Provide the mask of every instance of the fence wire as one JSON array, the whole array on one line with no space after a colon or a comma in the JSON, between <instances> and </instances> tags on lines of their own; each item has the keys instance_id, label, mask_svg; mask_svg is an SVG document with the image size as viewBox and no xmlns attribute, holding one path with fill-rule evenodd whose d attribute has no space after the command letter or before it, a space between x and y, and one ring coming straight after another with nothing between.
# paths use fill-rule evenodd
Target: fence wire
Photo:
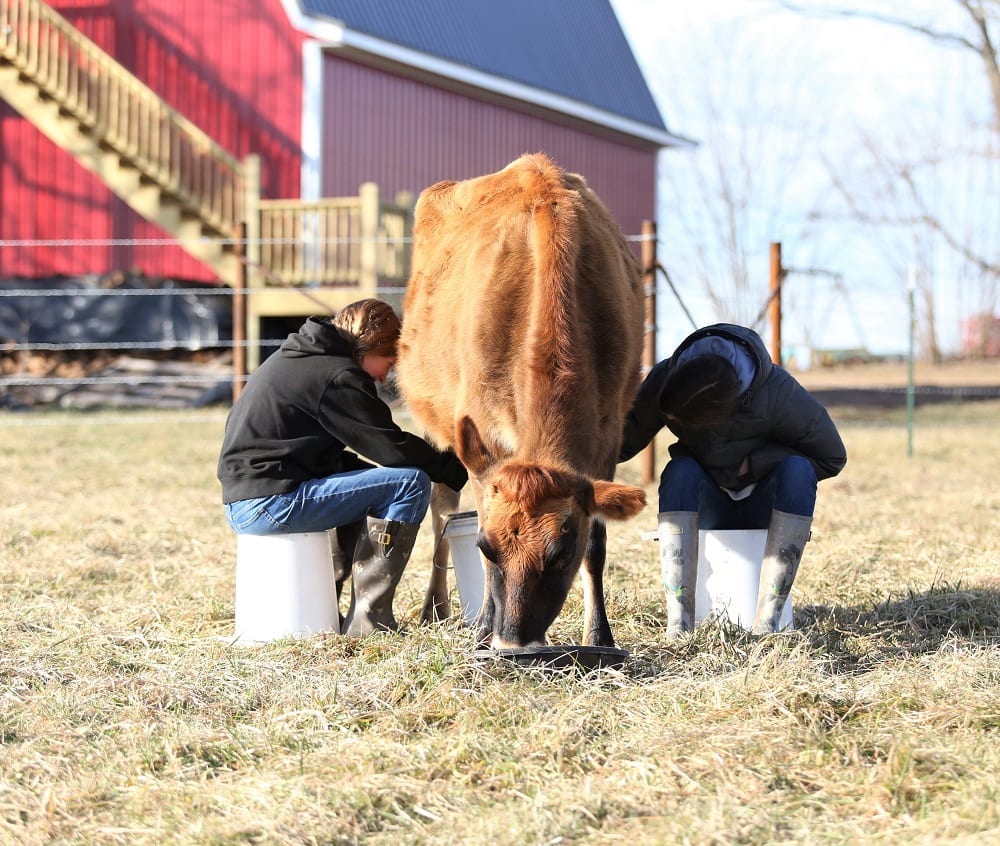
<instances>
[{"instance_id":1,"label":"fence wire","mask_svg":"<svg viewBox=\"0 0 1000 846\"><path fill-rule=\"evenodd\" d=\"M219 336L193 339L58 340L32 341L27 336L0 338L0 409L17 407L19 391L25 400L33 390L40 399L26 408L56 408L74 403L73 394L88 388L120 386L138 388L201 386L221 404L231 397L232 386L249 378L233 372L231 363L234 351L259 346L263 357L283 342L279 339L263 338L258 341L236 340L219 332ZM12 304L21 298L66 299L77 305L93 298L232 298L257 292L260 288L232 288L221 284L199 283L192 285L179 280L141 278L145 284L161 283L161 287L84 286L54 287L42 280L39 287L29 287L23 278L7 280L18 287L0 288L0 317L17 311ZM654 280L649 291L657 298L659 315L672 315L674 333L684 333L720 318L709 310L720 308L719 298L709 299L703 291L686 290L674 281L663 258L668 252L662 241L656 241L658 259L650 271ZM117 246L171 246L177 243L173 238L124 239L66 239L50 240L0 240L0 250ZM120 362L131 354L209 358L209 362L192 362L190 368L167 372L143 371L121 372ZM28 366L33 359L75 358L96 358L85 365L97 368L83 373L51 372L59 366ZM308 238L309 245L354 245L365 241L358 238ZM933 386L917 387L917 396L955 394L954 389ZM302 238L254 239L260 245L302 244ZM964 389L964 397L996 397L994 388ZM227 246L248 246L250 239L202 239ZM628 234L625 240L636 245L656 236ZM381 238L379 245L410 243L411 238ZM666 326L658 316L646 331L663 332ZM85 278L104 280L123 278L121 274L89 275ZM84 327L68 323L67 334L84 334ZM310 286L289 286L308 296ZM887 308L886 320L899 316ZM156 397L151 389L149 398L155 408ZM683 315L685 325L680 325L677 315Z\"/></svg>"},{"instance_id":2,"label":"fence wire","mask_svg":"<svg viewBox=\"0 0 1000 846\"><path fill-rule=\"evenodd\" d=\"M81 354L175 353L184 354L216 352L221 355L254 346L260 348L262 357L281 344L281 339L263 338L257 341L237 340L227 337L192 340L134 340L32 341L25 338L0 338L0 360L4 365L0 375L0 407L4 406L4 397L13 388L36 388L44 390L105 385L176 384L215 384L219 376L182 373L159 375L149 373L89 375L44 375L20 372L25 362L34 356L53 357ZM200 284L196 287L180 287L172 280L164 280L164 287L106 287L102 285L53 287L42 282L39 287L27 287L22 278L16 288L0 288L0 314L6 305L23 298L62 299L75 303L101 298L150 298L195 297L232 298L257 292L257 288L234 288L223 285ZM129 239L123 238L88 239L63 238L59 239L0 239L0 250L124 246L143 247L176 246L174 238ZM303 238L235 238L209 239L200 240L224 246L275 245L302 244ZM365 239L351 237L307 238L310 246L358 245ZM386 237L378 240L379 245L411 244L412 238ZM626 235L626 241L638 243L649 240L652 235ZM289 286L307 296L313 288L306 286ZM227 378L232 382L249 377L229 374ZM88 278L108 279L111 275L92 275ZM67 324L67 334L73 334L73 324ZM17 311L9 306L8 313Z\"/></svg>"}]
</instances>

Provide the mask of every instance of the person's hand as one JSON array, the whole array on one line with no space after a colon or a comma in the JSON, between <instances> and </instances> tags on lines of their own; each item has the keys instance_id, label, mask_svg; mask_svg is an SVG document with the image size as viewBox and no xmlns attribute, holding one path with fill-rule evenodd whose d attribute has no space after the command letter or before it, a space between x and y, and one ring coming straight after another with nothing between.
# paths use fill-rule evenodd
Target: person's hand
<instances>
[{"instance_id":1,"label":"person's hand","mask_svg":"<svg viewBox=\"0 0 1000 846\"><path fill-rule=\"evenodd\" d=\"M750 459L749 455L744 457L739 469L739 473L740 477L749 475L750 471Z\"/></svg>"}]
</instances>

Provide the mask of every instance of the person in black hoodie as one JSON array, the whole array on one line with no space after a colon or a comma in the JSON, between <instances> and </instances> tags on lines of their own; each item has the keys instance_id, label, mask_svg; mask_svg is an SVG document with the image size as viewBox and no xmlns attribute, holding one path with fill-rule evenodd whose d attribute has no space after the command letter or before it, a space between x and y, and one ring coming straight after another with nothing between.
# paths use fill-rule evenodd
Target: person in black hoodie
<instances>
[{"instance_id":1,"label":"person in black hoodie","mask_svg":"<svg viewBox=\"0 0 1000 846\"><path fill-rule=\"evenodd\" d=\"M750 328L729 324L717 324L695 331L682 342L671 357L653 367L639 388L634 404L626 419L619 461L626 461L644 448L665 425L677 437L660 479L658 523L661 565L667 600L667 634L671 639L693 629L699 529L768 529L753 629L758 635L776 631L810 533L818 480L837 475L846 464L846 447L825 408L782 367L773 364L761 337Z\"/></svg>"},{"instance_id":2,"label":"person in black hoodie","mask_svg":"<svg viewBox=\"0 0 1000 846\"><path fill-rule=\"evenodd\" d=\"M467 481L466 469L452 452L440 452L419 437L401 430L377 392L376 382L383 382L394 364L401 324L391 306L377 299L364 299L347 306L333 318L311 317L255 370L228 415L217 471L229 526L237 533L254 534L331 531L338 598L346 576L353 572L351 604L341 630L352 636L399 628L392 609L393 597L429 505L431 482L443 482L458 492Z\"/></svg>"}]
</instances>

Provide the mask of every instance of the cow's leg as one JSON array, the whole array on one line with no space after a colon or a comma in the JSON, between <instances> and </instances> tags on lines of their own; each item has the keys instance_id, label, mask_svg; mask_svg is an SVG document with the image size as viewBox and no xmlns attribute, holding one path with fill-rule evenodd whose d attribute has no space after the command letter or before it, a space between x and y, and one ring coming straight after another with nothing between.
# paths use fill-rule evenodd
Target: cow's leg
<instances>
[{"instance_id":1,"label":"cow's leg","mask_svg":"<svg viewBox=\"0 0 1000 846\"><path fill-rule=\"evenodd\" d=\"M595 518L592 522L588 547L581 569L581 578L584 594L584 645L591 646L614 647L614 642L605 607L603 577L606 559L606 528L602 520Z\"/></svg>"},{"instance_id":2,"label":"cow's leg","mask_svg":"<svg viewBox=\"0 0 1000 846\"><path fill-rule=\"evenodd\" d=\"M485 560L480 552L480 562L483 567L483 604L474 623L475 633L474 643L477 648L488 648L492 640L496 615L496 606L491 591ZM483 514L483 486L481 481L474 477L470 477L470 484L478 516Z\"/></svg>"},{"instance_id":3,"label":"cow's leg","mask_svg":"<svg viewBox=\"0 0 1000 846\"><path fill-rule=\"evenodd\" d=\"M436 483L432 486L431 509L434 543L434 551L428 588L422 610L421 621L427 623L447 619L450 615L447 572L449 564L449 548L448 541L442 537L448 515L458 510L461 494L444 484Z\"/></svg>"},{"instance_id":4,"label":"cow's leg","mask_svg":"<svg viewBox=\"0 0 1000 846\"><path fill-rule=\"evenodd\" d=\"M485 586L484 603L475 623L476 628L475 641L476 648L489 648L493 637L496 614L496 606L490 592L490 587L488 582Z\"/></svg>"}]
</instances>

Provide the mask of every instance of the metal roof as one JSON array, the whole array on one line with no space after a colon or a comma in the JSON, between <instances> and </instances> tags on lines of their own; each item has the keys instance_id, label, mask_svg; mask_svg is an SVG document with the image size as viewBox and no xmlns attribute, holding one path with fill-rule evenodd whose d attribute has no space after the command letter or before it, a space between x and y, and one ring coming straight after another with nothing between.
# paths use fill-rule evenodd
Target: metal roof
<instances>
[{"instance_id":1,"label":"metal roof","mask_svg":"<svg viewBox=\"0 0 1000 846\"><path fill-rule=\"evenodd\" d=\"M666 133L666 127L609 0L297 0L304 15L341 22L347 29L496 77L557 95Z\"/></svg>"}]
</instances>

